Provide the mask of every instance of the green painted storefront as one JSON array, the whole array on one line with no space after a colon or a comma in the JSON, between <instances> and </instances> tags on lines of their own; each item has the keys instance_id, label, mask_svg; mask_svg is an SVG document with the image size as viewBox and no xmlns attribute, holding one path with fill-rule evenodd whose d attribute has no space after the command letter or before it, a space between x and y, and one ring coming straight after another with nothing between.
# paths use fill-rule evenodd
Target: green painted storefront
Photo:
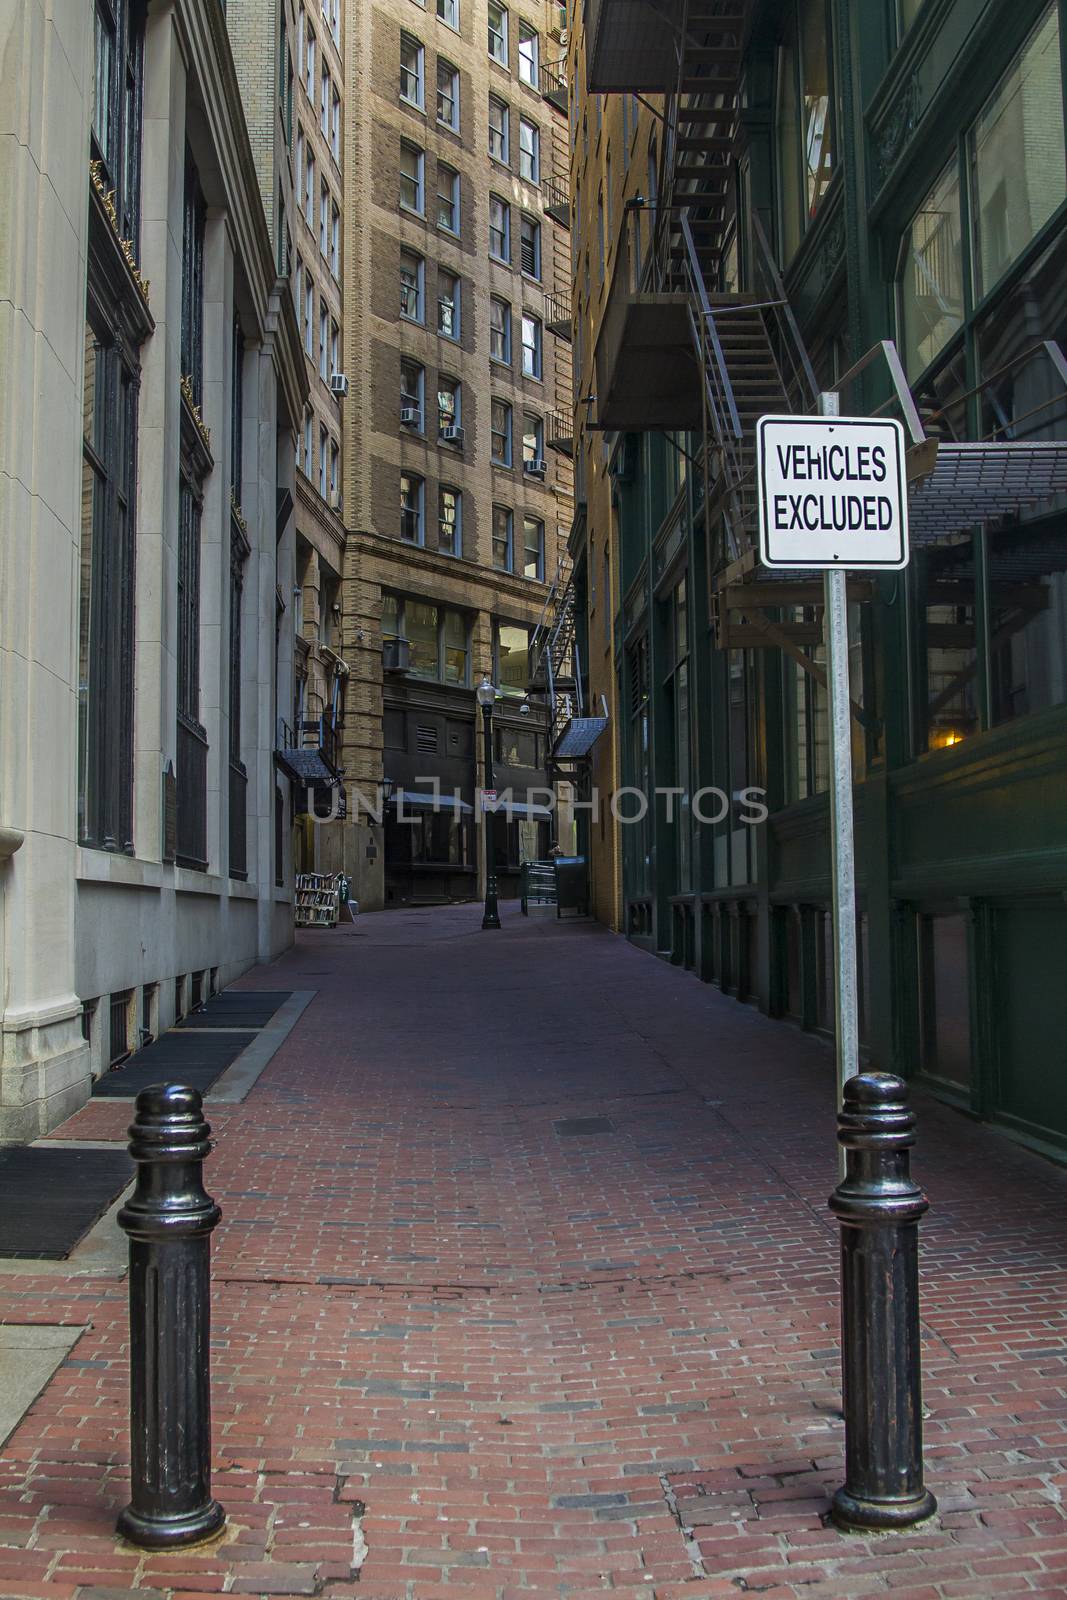
<instances>
[{"instance_id":1,"label":"green painted storefront","mask_svg":"<svg viewBox=\"0 0 1067 1600\"><path fill-rule=\"evenodd\" d=\"M1067 8L1037 0L861 0L788 0L761 8L745 55L745 145L738 176L741 241L755 213L776 245L786 289L822 388L880 339L895 339L928 429L948 438L1067 438L1066 386L1044 341L1067 343L1067 207L1063 107ZM1059 1152L1067 1150L1067 511L1043 506L1003 526L962 533L917 555L907 573L875 579L873 597L851 607L853 689L864 715L854 723L863 1043L872 1064L926 1079L957 1104ZM646 820L621 828L626 929L630 937L768 1012L815 1031L833 1027L825 695L817 680L778 648L720 648L714 627L715 528L705 529L695 435L619 434L611 458L621 600L615 622L623 785L686 791L653 799ZM841 407L861 412L886 397L876 364ZM696 821L691 796L717 787L730 798L723 820ZM741 790L765 788L769 821L746 826ZM819 618L799 605L781 613L800 629Z\"/></svg>"}]
</instances>

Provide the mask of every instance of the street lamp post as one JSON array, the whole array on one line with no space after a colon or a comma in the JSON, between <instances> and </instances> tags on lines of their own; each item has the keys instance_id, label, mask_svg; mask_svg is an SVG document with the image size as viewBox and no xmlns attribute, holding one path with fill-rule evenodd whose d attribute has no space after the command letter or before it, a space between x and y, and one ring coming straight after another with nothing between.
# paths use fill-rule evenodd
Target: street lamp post
<instances>
[{"instance_id":1,"label":"street lamp post","mask_svg":"<svg viewBox=\"0 0 1067 1600\"><path fill-rule=\"evenodd\" d=\"M485 833L485 854L486 864L485 905L482 925L483 929L501 928L501 924L498 911L494 845L491 819L493 813L483 810ZM487 675L476 690L476 698L482 712L484 743L484 769L483 792L494 790L492 739L492 715L497 692Z\"/></svg>"}]
</instances>

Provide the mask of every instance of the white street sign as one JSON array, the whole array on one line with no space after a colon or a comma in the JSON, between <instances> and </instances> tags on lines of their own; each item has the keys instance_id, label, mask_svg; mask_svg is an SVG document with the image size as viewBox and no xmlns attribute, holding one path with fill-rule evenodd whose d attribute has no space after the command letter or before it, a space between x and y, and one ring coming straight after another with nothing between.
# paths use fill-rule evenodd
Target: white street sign
<instances>
[{"instance_id":1,"label":"white street sign","mask_svg":"<svg viewBox=\"0 0 1067 1600\"><path fill-rule=\"evenodd\" d=\"M892 569L905 567L908 560L907 505L903 426L894 419L830 417L764 416L757 425L757 470L761 561L769 568L832 569Z\"/></svg>"}]
</instances>

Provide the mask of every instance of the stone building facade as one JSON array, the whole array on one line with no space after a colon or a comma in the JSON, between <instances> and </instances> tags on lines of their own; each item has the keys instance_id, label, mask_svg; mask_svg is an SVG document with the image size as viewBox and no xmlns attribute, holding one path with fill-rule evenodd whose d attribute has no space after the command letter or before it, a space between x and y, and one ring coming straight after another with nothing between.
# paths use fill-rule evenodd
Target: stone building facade
<instances>
[{"instance_id":1,"label":"stone building facade","mask_svg":"<svg viewBox=\"0 0 1067 1600\"><path fill-rule=\"evenodd\" d=\"M5 75L0 107L0 171L11 206L0 288L0 484L0 972L0 1139L29 1140L55 1125L87 1097L94 1077L220 984L284 948L292 938L292 881L285 821L290 795L273 757L278 709L292 704L292 656L283 620L295 562L293 445L308 386L277 216L267 217L221 0L15 1L0 26ZM285 118L286 52L273 29L265 52L273 119ZM240 0L230 0L229 24L239 26Z\"/></svg>"},{"instance_id":2,"label":"stone building facade","mask_svg":"<svg viewBox=\"0 0 1067 1600\"><path fill-rule=\"evenodd\" d=\"M567 121L559 6L526 1L506 7L480 0L348 0L345 370L360 377L345 406L344 499L348 535L343 590L343 653L348 669L343 764L350 793L344 859L362 905L475 894L481 856L472 810L481 767L473 690L486 674L504 691L497 708L497 783L528 809L493 839L499 866L507 884L523 856L547 850L552 826L529 791L545 784L546 728L543 708L526 703L529 642L565 557L572 510ZM368 812L351 795L419 791L419 777L457 793L453 816L398 823L395 798Z\"/></svg>"}]
</instances>

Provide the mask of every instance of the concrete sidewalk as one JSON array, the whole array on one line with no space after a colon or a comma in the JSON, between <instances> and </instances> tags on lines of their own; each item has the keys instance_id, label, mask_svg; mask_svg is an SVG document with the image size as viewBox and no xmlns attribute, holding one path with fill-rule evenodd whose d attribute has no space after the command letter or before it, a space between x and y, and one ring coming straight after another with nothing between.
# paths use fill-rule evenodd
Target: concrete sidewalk
<instances>
[{"instance_id":1,"label":"concrete sidewalk","mask_svg":"<svg viewBox=\"0 0 1067 1600\"><path fill-rule=\"evenodd\" d=\"M186 1555L144 1556L115 1540L111 1527L128 1489L126 1287L118 1277L6 1276L0 1282L3 1321L90 1326L6 1445L0 1465L0 1595L98 1600L135 1591L507 1600L532 1593L580 1598L620 1589L639 1600L693 1600L758 1592L766 1600L818 1600L890 1594L915 1600L1067 1593L1067 1404L1065 1400L1065 1174L921 1095L915 1168L933 1203L923 1231L926 1457L940 1516L912 1535L846 1538L824 1524L829 1494L843 1476L837 1343L837 1235L824 1202L835 1180L833 1060L825 1045L766 1019L592 925L505 915L503 932L481 932L479 907L386 913L335 931L303 933L295 950L248 985L319 991L245 1102L209 1110L218 1138L207 1182L225 1210L214 1253L215 1490L231 1515L223 1541ZM123 1139L130 1107L96 1102L59 1130L64 1138Z\"/></svg>"}]
</instances>

